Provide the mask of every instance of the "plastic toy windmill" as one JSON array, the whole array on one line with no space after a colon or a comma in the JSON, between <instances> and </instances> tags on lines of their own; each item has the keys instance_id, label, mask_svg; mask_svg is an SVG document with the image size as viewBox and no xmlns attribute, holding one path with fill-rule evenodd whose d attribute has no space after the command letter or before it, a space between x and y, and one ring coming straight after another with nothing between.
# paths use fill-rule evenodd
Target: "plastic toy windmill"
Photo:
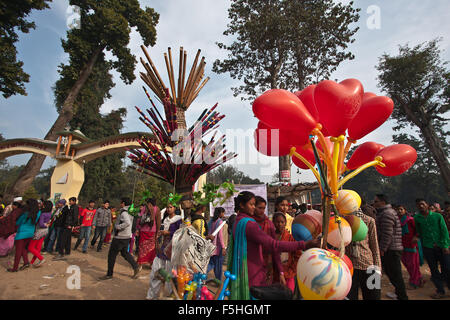
<instances>
[{"instance_id":1,"label":"plastic toy windmill","mask_svg":"<svg viewBox=\"0 0 450 320\"><path fill-rule=\"evenodd\" d=\"M328 232L328 226L331 210L335 213L337 221L339 221L339 212L335 205L339 189L349 180L373 165L380 174L387 176L394 176L402 174L414 164L417 158L416 150L408 145L393 145L388 147L372 142L365 143L358 147L350 159L345 163L350 147L362 138L382 125L392 114L394 106L392 99L364 91L362 83L355 79L348 79L338 83L326 80L295 93L279 89L268 90L253 102L253 113L260 121L254 135L256 148L259 152L268 156L279 156L292 155L294 164L303 169L308 169L312 171L320 186L324 206L323 223L323 245L325 249Z\"/></svg>"}]
</instances>

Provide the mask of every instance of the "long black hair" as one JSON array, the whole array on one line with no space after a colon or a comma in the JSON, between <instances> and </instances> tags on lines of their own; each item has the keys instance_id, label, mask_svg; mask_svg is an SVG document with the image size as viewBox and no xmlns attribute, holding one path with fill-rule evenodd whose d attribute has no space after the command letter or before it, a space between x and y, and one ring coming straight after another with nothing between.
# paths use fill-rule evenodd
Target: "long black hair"
<instances>
[{"instance_id":1,"label":"long black hair","mask_svg":"<svg viewBox=\"0 0 450 320\"><path fill-rule=\"evenodd\" d=\"M22 211L27 213L27 217L26 221L29 219L31 219L32 223L36 224L37 223L36 218L37 220L37 215L39 211L38 201L35 199L28 199L26 202L25 208Z\"/></svg>"},{"instance_id":2,"label":"long black hair","mask_svg":"<svg viewBox=\"0 0 450 320\"><path fill-rule=\"evenodd\" d=\"M235 211L238 212L239 212L241 203L242 204L245 204L251 200L251 199L256 197L255 196L252 192L247 191L243 191L239 193L237 197L234 198Z\"/></svg>"},{"instance_id":3,"label":"long black hair","mask_svg":"<svg viewBox=\"0 0 450 320\"><path fill-rule=\"evenodd\" d=\"M212 220L213 222L219 219L220 215L225 212L225 209L222 207L217 207L216 209L215 207L214 214Z\"/></svg>"},{"instance_id":4,"label":"long black hair","mask_svg":"<svg viewBox=\"0 0 450 320\"><path fill-rule=\"evenodd\" d=\"M43 207L42 212L49 213L47 212L52 212L53 204L51 201L47 200L43 202Z\"/></svg>"}]
</instances>

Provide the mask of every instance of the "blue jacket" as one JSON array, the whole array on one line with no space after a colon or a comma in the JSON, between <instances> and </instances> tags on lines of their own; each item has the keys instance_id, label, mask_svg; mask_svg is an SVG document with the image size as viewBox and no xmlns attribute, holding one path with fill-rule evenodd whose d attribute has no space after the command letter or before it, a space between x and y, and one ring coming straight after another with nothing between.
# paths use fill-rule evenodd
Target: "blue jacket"
<instances>
[{"instance_id":1,"label":"blue jacket","mask_svg":"<svg viewBox=\"0 0 450 320\"><path fill-rule=\"evenodd\" d=\"M31 219L28 219L28 212L25 212L17 219L16 224L18 226L18 230L15 237L15 240L17 240L33 238L35 231L35 226L37 222L38 222L40 217L41 211L39 211L35 222L31 221Z\"/></svg>"}]
</instances>

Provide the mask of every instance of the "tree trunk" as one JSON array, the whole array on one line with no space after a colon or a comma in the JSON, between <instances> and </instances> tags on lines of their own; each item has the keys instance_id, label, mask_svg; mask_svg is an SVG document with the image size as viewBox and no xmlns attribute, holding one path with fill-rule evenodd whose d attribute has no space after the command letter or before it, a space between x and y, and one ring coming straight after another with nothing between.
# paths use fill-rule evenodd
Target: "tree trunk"
<instances>
[{"instance_id":1,"label":"tree trunk","mask_svg":"<svg viewBox=\"0 0 450 320\"><path fill-rule=\"evenodd\" d=\"M72 87L55 122L47 133L44 138L46 140L56 141L57 137L56 132L62 131L67 124L73 118L73 105L80 91L91 73L99 54L103 51L104 47L99 47L93 54L88 62L80 74L79 78ZM30 187L35 177L39 172L46 157L46 156L38 154L33 154L24 169L23 169L14 183L8 190L5 196L5 200L9 202L14 197L23 195L26 190Z\"/></svg>"},{"instance_id":2,"label":"tree trunk","mask_svg":"<svg viewBox=\"0 0 450 320\"><path fill-rule=\"evenodd\" d=\"M447 193L450 196L450 167L449 162L445 153L444 153L441 141L437 135L432 125L428 123L428 125L424 127L419 127L431 152L440 170L442 179L443 179Z\"/></svg>"}]
</instances>

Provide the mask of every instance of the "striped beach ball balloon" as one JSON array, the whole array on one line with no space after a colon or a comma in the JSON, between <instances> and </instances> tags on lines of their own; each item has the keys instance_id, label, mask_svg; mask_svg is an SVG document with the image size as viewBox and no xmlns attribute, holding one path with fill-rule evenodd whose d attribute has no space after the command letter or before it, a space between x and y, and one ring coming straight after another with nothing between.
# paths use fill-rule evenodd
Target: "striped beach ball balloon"
<instances>
[{"instance_id":1,"label":"striped beach ball balloon","mask_svg":"<svg viewBox=\"0 0 450 320\"><path fill-rule=\"evenodd\" d=\"M352 276L348 267L344 261L331 252L323 249L313 248L302 253L297 265L297 280L300 292L302 296L305 300L343 300L347 295L350 290L352 282Z\"/></svg>"},{"instance_id":2,"label":"striped beach ball balloon","mask_svg":"<svg viewBox=\"0 0 450 320\"><path fill-rule=\"evenodd\" d=\"M317 210L309 210L305 212L305 214L311 216L313 218L322 226L323 215L322 212L321 212Z\"/></svg>"},{"instance_id":3,"label":"striped beach ball balloon","mask_svg":"<svg viewBox=\"0 0 450 320\"><path fill-rule=\"evenodd\" d=\"M362 219L354 215L349 215L344 217L344 218L349 224L352 230L352 241L361 241L365 239L367 235L368 231L368 227L367 226Z\"/></svg>"},{"instance_id":4,"label":"striped beach ball balloon","mask_svg":"<svg viewBox=\"0 0 450 320\"><path fill-rule=\"evenodd\" d=\"M355 191L351 190L339 190L337 199L335 201L336 206L339 211L339 214L346 215L346 214L350 214L356 211L360 208L361 204L361 199L359 195Z\"/></svg>"},{"instance_id":5,"label":"striped beach ball balloon","mask_svg":"<svg viewBox=\"0 0 450 320\"><path fill-rule=\"evenodd\" d=\"M349 257L348 256L344 254L345 255L341 258L347 266L348 267L351 274L353 277L353 270L354 272L353 264ZM335 250L329 249L328 251L332 252L334 254L339 257L340 256L340 252Z\"/></svg>"},{"instance_id":6,"label":"striped beach ball balloon","mask_svg":"<svg viewBox=\"0 0 450 320\"><path fill-rule=\"evenodd\" d=\"M309 215L303 214L299 215L293 220L291 229L292 235L296 241L307 241L316 238L322 231L321 224Z\"/></svg>"},{"instance_id":7,"label":"striped beach ball balloon","mask_svg":"<svg viewBox=\"0 0 450 320\"><path fill-rule=\"evenodd\" d=\"M342 238L344 242L344 246L347 246L352 240L352 230L348 222L344 218L339 218L340 222L340 231L339 226L336 220L335 216L331 216L329 221L328 234L327 242L334 247L339 248L341 243Z\"/></svg>"}]
</instances>

